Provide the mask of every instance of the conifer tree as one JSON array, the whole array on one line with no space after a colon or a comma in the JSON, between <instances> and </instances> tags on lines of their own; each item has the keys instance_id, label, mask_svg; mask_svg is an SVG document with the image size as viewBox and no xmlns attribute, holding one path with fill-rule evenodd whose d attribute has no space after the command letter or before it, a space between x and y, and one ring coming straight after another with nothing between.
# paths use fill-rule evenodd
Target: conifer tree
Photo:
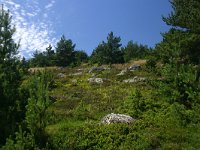
<instances>
[{"instance_id":1,"label":"conifer tree","mask_svg":"<svg viewBox=\"0 0 200 150\"><path fill-rule=\"evenodd\" d=\"M107 37L107 42L104 42L104 41L98 45L98 46L93 52L91 56L91 58L92 62L102 64L108 64L119 63L123 63L124 61L123 57L123 53L120 48L122 44L120 43L122 38L114 36L113 32L110 32Z\"/></svg>"},{"instance_id":2,"label":"conifer tree","mask_svg":"<svg viewBox=\"0 0 200 150\"><path fill-rule=\"evenodd\" d=\"M74 60L74 54L75 44L73 44L72 40L68 39L70 40L66 40L65 36L63 35L60 40L57 44L56 49L56 57L57 65L60 66L69 66Z\"/></svg>"},{"instance_id":3,"label":"conifer tree","mask_svg":"<svg viewBox=\"0 0 200 150\"><path fill-rule=\"evenodd\" d=\"M45 50L44 55L46 56L47 62L47 66L52 66L56 65L55 62L55 53L53 49L52 45L50 45L46 48L46 52Z\"/></svg>"},{"instance_id":4,"label":"conifer tree","mask_svg":"<svg viewBox=\"0 0 200 150\"><path fill-rule=\"evenodd\" d=\"M5 11L2 5L2 8L0 12L0 119L0 143L1 145L4 141L5 143L5 138L7 137L15 131L16 124L17 120L19 120L16 106L17 102L19 105L19 94L18 89L20 84L21 76L20 72L19 71L20 66L19 65L19 61L17 58L18 49L19 45L15 43L12 37L15 31L15 29L11 24L11 19L9 11Z\"/></svg>"},{"instance_id":5,"label":"conifer tree","mask_svg":"<svg viewBox=\"0 0 200 150\"><path fill-rule=\"evenodd\" d=\"M163 19L166 23L174 28L171 33L167 33L168 38L170 35L168 34L173 34L170 36L177 37L178 41L176 45L176 47L170 47L174 49L178 47L179 47L180 55L179 55L181 60L187 60L187 59L191 62L196 64L200 62L200 1L198 0L172 0L171 3L173 10L169 16L167 17L163 17ZM174 32L174 29L178 31L179 32Z\"/></svg>"},{"instance_id":6,"label":"conifer tree","mask_svg":"<svg viewBox=\"0 0 200 150\"><path fill-rule=\"evenodd\" d=\"M31 86L29 90L30 94L30 96L28 100L28 103L26 107L26 120L27 126L36 143L38 146L39 147L44 147L46 143L47 138L46 140L45 128L47 124L48 120L48 115L47 110L51 103L49 99L48 91L49 85L49 81L48 81L51 77L51 75L49 73L45 72L40 75L40 76L35 75L32 79L30 84Z\"/></svg>"},{"instance_id":7,"label":"conifer tree","mask_svg":"<svg viewBox=\"0 0 200 150\"><path fill-rule=\"evenodd\" d=\"M163 17L163 19L167 24L172 26L175 27L181 28L193 33L200 34L200 1L198 0L172 0L171 3L173 10L169 16L167 17Z\"/></svg>"}]
</instances>

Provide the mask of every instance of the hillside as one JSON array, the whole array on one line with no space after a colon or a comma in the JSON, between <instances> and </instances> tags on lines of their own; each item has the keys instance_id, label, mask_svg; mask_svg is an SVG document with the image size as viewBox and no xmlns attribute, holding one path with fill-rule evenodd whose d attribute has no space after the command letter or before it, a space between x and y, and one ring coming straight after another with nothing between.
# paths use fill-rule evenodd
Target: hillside
<instances>
[{"instance_id":1,"label":"hillside","mask_svg":"<svg viewBox=\"0 0 200 150\"><path fill-rule=\"evenodd\" d=\"M193 150L200 149L200 31L200 0L172 0L170 2L173 9L171 13L166 17L162 17L163 21L170 26L170 30L162 34L163 40L156 44L154 48L151 48L146 45L131 41L126 45L122 45L122 41L120 36L116 36L112 31L108 34L107 38L98 44L93 50L90 56L83 50L78 50L75 43L71 40L62 35L60 40L53 47L50 42L49 46L41 51L35 51L30 59L21 58L18 56L20 43L16 43L13 38L16 30L13 25L9 10L4 10L3 4L0 13L0 149L5 150L105 150L172 150ZM38 42L37 36L34 36Z\"/></svg>"},{"instance_id":2,"label":"hillside","mask_svg":"<svg viewBox=\"0 0 200 150\"><path fill-rule=\"evenodd\" d=\"M166 96L172 97L168 93L164 93L169 90L163 88L171 88L164 84L168 82L165 76L156 75L155 73L146 68L145 61L141 60L142 61L133 61L127 64L121 65L101 66L95 67L86 64L75 68L52 68L48 69L54 74L54 80L51 85L50 96L53 102L49 109L51 116L50 123L45 129L51 141L50 145L54 147L54 149L184 149L195 149L199 147L200 131L200 126L194 122L199 115L193 113L199 110L189 110L182 105L168 101ZM106 125L101 124L101 120L106 114L115 113L130 115L135 119L132 124L125 124L121 123ZM141 66L133 71L129 71L130 66ZM145 80L127 80L133 83L126 82L127 79L138 79L140 78L145 78ZM124 74L119 75L120 72L127 68ZM97 83L90 78L98 78ZM187 121L191 122L188 125Z\"/></svg>"}]
</instances>

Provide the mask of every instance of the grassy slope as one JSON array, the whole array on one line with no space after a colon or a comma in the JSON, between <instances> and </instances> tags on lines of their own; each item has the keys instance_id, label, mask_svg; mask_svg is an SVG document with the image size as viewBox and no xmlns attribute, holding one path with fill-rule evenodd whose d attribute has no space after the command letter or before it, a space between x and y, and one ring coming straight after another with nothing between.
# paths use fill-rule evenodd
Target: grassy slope
<instances>
[{"instance_id":1,"label":"grassy slope","mask_svg":"<svg viewBox=\"0 0 200 150\"><path fill-rule=\"evenodd\" d=\"M145 71L144 67L141 71L129 72L123 76L116 76L123 68L131 65L132 64L141 62L142 65L146 62L141 61L123 65L113 65L110 70L94 73L96 77L106 78L110 80L102 84L92 84L88 82L88 79L94 75L87 73L90 67L84 66L85 71L78 71L77 68L68 68L61 70L54 71L55 76L61 72L67 76L63 78L55 78L55 88L50 93L56 100L50 109L54 112L54 120L46 129L47 133L52 137L57 136L59 140L56 142L61 144L56 146L69 149L105 149L109 148L104 145L110 145L109 149L116 149L113 145L118 145L117 149L143 149L149 148L154 149L181 149L184 147L187 149L194 149L188 142L188 137L196 139L200 138L198 134L194 134L194 128L186 128L182 127L171 112L171 106L162 101L162 97L157 96L154 92L154 88L150 85L150 81L158 78L152 73ZM122 113L130 115L137 120L131 125L119 125L103 126L99 125L101 118L108 113ZM122 81L136 76L147 77L149 81L138 83L123 83ZM136 89L141 92L142 97L141 102L137 103L138 107L143 108L143 112L138 112L134 111L136 103L134 101ZM83 72L82 75L73 76L72 73ZM128 133L120 132L125 129L127 129ZM200 129L197 125L195 133ZM81 141L77 142L77 138L81 138ZM94 135L94 137L90 137L89 133ZM113 134L113 137L107 137ZM61 136L61 132L65 135ZM77 135L81 133L81 137ZM63 140L63 136L67 139ZM66 145L62 143L66 141ZM198 144L193 147L198 147ZM145 105L144 109L142 105Z\"/></svg>"},{"instance_id":2,"label":"grassy slope","mask_svg":"<svg viewBox=\"0 0 200 150\"><path fill-rule=\"evenodd\" d=\"M136 88L140 88L143 93L148 92L151 90L147 84L148 83L125 83L121 82L125 79L129 79L137 75L138 76L147 77L151 78L150 74L144 71L140 71L130 72L123 76L116 76L122 70L115 66L109 70L102 71L100 72L88 73L89 67L84 70L82 75L73 76L72 74L81 71L77 71L77 68L71 69L65 69L61 72L67 76L63 78L56 78L55 83L56 87L51 91L51 95L57 99L52 108L55 112L56 115L61 116L63 121L63 117L70 118L74 118L75 112L76 114L77 109L81 109L81 105L84 105L88 111L88 119L96 120L100 120L101 117L108 113L114 112L115 113L128 113L126 112L121 112L120 108L124 103L125 101ZM92 77L95 73L95 77L105 78L109 80L101 84L89 83L88 79ZM59 73L61 71L56 71L55 75Z\"/></svg>"}]
</instances>

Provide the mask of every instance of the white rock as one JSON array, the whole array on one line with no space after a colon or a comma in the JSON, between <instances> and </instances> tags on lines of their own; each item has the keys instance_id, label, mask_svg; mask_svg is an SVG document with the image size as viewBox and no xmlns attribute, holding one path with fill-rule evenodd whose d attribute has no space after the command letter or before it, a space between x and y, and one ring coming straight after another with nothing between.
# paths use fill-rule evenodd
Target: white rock
<instances>
[{"instance_id":1,"label":"white rock","mask_svg":"<svg viewBox=\"0 0 200 150\"><path fill-rule=\"evenodd\" d=\"M141 70L139 69L141 69L141 65L137 64L135 64L129 67L130 72L131 71Z\"/></svg>"},{"instance_id":2,"label":"white rock","mask_svg":"<svg viewBox=\"0 0 200 150\"><path fill-rule=\"evenodd\" d=\"M96 67L92 67L89 71L88 73L92 73L96 71L104 71L105 69L106 68Z\"/></svg>"},{"instance_id":3,"label":"white rock","mask_svg":"<svg viewBox=\"0 0 200 150\"><path fill-rule=\"evenodd\" d=\"M66 76L66 75L62 73L58 73L60 74L57 74L57 77L61 78L65 78Z\"/></svg>"},{"instance_id":4,"label":"white rock","mask_svg":"<svg viewBox=\"0 0 200 150\"><path fill-rule=\"evenodd\" d=\"M119 76L125 75L126 72L127 74L128 69L126 69L122 70L119 74L116 75Z\"/></svg>"},{"instance_id":5,"label":"white rock","mask_svg":"<svg viewBox=\"0 0 200 150\"><path fill-rule=\"evenodd\" d=\"M123 80L123 82L128 83L133 83L146 81L146 78L145 77L141 77L135 76L134 78L130 79Z\"/></svg>"},{"instance_id":6,"label":"white rock","mask_svg":"<svg viewBox=\"0 0 200 150\"><path fill-rule=\"evenodd\" d=\"M97 84L103 83L103 79L101 78L97 78L93 77L95 78L90 78L87 80L91 83L99 83Z\"/></svg>"},{"instance_id":7,"label":"white rock","mask_svg":"<svg viewBox=\"0 0 200 150\"><path fill-rule=\"evenodd\" d=\"M77 72L79 73L68 74L71 76L76 76L84 74L81 72Z\"/></svg>"},{"instance_id":8,"label":"white rock","mask_svg":"<svg viewBox=\"0 0 200 150\"><path fill-rule=\"evenodd\" d=\"M134 121L134 119L130 116L122 114L116 114L112 113L110 114L109 114L102 118L101 123L104 124L120 123L127 123L128 124Z\"/></svg>"}]
</instances>

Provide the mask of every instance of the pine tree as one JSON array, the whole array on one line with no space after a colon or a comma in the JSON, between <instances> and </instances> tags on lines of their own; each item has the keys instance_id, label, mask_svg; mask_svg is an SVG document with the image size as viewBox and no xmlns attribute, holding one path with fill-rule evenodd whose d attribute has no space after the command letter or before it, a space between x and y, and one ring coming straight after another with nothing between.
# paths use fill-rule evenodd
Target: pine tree
<instances>
[{"instance_id":1,"label":"pine tree","mask_svg":"<svg viewBox=\"0 0 200 150\"><path fill-rule=\"evenodd\" d=\"M46 140L45 128L47 124L48 120L48 115L47 110L51 103L49 97L48 92L49 84L49 80L51 77L51 75L49 73L45 72L40 75L35 75L32 79L30 83L31 86L29 90L30 94L30 96L28 100L28 103L26 107L26 120L27 126L29 130L31 135L33 136L36 143L39 147L44 147L46 143L47 138Z\"/></svg>"},{"instance_id":2,"label":"pine tree","mask_svg":"<svg viewBox=\"0 0 200 150\"><path fill-rule=\"evenodd\" d=\"M173 12L167 17L163 17L163 20L169 25L183 29L188 30L188 31L193 33L200 34L200 1L198 0L172 0L171 3L173 10Z\"/></svg>"},{"instance_id":3,"label":"pine tree","mask_svg":"<svg viewBox=\"0 0 200 150\"><path fill-rule=\"evenodd\" d=\"M107 63L121 63L119 62L123 60L120 60L122 56L120 53L121 52L119 48L120 48L122 44L119 42L121 42L121 38L119 37L115 37L113 33L114 32L110 32L108 35L107 40L107 45L106 43L107 47L106 53L107 57Z\"/></svg>"},{"instance_id":4,"label":"pine tree","mask_svg":"<svg viewBox=\"0 0 200 150\"><path fill-rule=\"evenodd\" d=\"M47 62L47 66L52 66L56 65L55 62L55 53L52 46L50 45L46 48L46 52L45 50L44 54L46 57Z\"/></svg>"},{"instance_id":5,"label":"pine tree","mask_svg":"<svg viewBox=\"0 0 200 150\"><path fill-rule=\"evenodd\" d=\"M74 60L74 54L75 44L73 44L72 40L68 39L70 40L66 40L65 36L63 35L60 40L57 44L56 49L56 57L57 65L60 66L69 66Z\"/></svg>"},{"instance_id":6,"label":"pine tree","mask_svg":"<svg viewBox=\"0 0 200 150\"><path fill-rule=\"evenodd\" d=\"M123 53L120 48L122 44L120 43L122 38L114 36L113 32L110 32L107 37L107 42L104 42L104 41L98 45L98 46L93 52L91 56L91 58L92 62L102 64L108 64L119 63L123 63L124 61L123 57Z\"/></svg>"},{"instance_id":7,"label":"pine tree","mask_svg":"<svg viewBox=\"0 0 200 150\"><path fill-rule=\"evenodd\" d=\"M75 51L74 54L75 57L75 61L76 65L80 65L82 62L86 62L88 60L88 56L86 52L84 51Z\"/></svg>"},{"instance_id":8,"label":"pine tree","mask_svg":"<svg viewBox=\"0 0 200 150\"><path fill-rule=\"evenodd\" d=\"M14 58L18 52L19 44L16 44L12 38L12 37L15 32L15 28L12 27L11 22L11 18L9 12L4 10L3 5L2 7L2 11L0 13L0 64L3 64L12 59L14 59Z\"/></svg>"},{"instance_id":9,"label":"pine tree","mask_svg":"<svg viewBox=\"0 0 200 150\"><path fill-rule=\"evenodd\" d=\"M178 30L178 32L173 32L169 33L173 35L170 35L174 37L179 37L179 39L176 47L180 47L180 51L181 60L185 59L189 59L189 61L196 64L196 63L200 63L200 1L198 0L172 0L171 2L173 10L169 16L167 17L163 17L163 19L167 24L171 26L176 30ZM184 37L187 36L187 38ZM184 42L182 41L185 40Z\"/></svg>"},{"instance_id":10,"label":"pine tree","mask_svg":"<svg viewBox=\"0 0 200 150\"><path fill-rule=\"evenodd\" d=\"M2 5L2 9L0 12L0 119L0 143L1 145L4 141L5 143L5 138L7 137L15 131L16 126L16 122L19 121L19 117L17 112L17 108L16 104L19 103L19 94L18 89L20 84L21 78L21 74L19 71L20 66L19 63L20 62L17 58L16 54L18 53L18 49L19 45L15 43L12 37L15 31L15 29L11 24L11 18L9 12L4 10L3 6Z\"/></svg>"},{"instance_id":11,"label":"pine tree","mask_svg":"<svg viewBox=\"0 0 200 150\"><path fill-rule=\"evenodd\" d=\"M145 45L140 44L139 46L139 44L135 42L134 44L133 41L129 41L126 47L124 49L123 47L124 54L124 58L125 62L127 62L131 60L132 59L140 58L144 58L147 54L149 50L149 48Z\"/></svg>"},{"instance_id":12,"label":"pine tree","mask_svg":"<svg viewBox=\"0 0 200 150\"><path fill-rule=\"evenodd\" d=\"M28 104L26 106L26 110L24 123L22 124L23 126L19 125L19 129L16 133L15 131L15 136L11 136L6 140L6 144L2 148L3 150L12 149L17 149L21 150L30 149L42 149L44 148L49 149L45 146L47 146L47 133L46 135L45 129L49 120L50 115L48 109L51 103L52 103L49 98L48 89L49 91L49 85L52 79L52 74L48 73L46 71L42 73L39 73L31 77L29 81L26 85L27 86L26 88L29 92Z\"/></svg>"}]
</instances>

